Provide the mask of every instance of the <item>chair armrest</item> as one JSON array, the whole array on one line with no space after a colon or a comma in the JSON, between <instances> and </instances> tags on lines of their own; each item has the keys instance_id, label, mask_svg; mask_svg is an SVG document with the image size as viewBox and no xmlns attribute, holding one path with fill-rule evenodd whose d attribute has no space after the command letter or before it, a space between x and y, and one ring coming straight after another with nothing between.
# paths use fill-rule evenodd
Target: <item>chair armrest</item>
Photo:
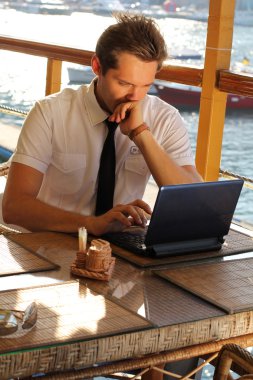
<instances>
[{"instance_id":1,"label":"chair armrest","mask_svg":"<svg viewBox=\"0 0 253 380\"><path fill-rule=\"evenodd\" d=\"M10 161L6 161L8 162L1 163L0 166L0 176L7 176L9 171L10 163Z\"/></svg>"},{"instance_id":2,"label":"chair armrest","mask_svg":"<svg viewBox=\"0 0 253 380\"><path fill-rule=\"evenodd\" d=\"M217 358L216 366L213 380L226 380L230 378L229 371L232 370L238 374L242 376L241 380L253 380L253 356L246 350L235 344L227 344L222 347Z\"/></svg>"}]
</instances>

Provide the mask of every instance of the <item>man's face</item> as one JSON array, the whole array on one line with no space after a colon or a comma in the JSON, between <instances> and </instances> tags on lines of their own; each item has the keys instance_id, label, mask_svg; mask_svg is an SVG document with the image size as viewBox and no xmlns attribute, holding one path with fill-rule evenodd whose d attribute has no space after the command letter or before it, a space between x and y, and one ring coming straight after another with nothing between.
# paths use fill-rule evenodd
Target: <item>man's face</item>
<instances>
[{"instance_id":1,"label":"man's face","mask_svg":"<svg viewBox=\"0 0 253 380\"><path fill-rule=\"evenodd\" d=\"M104 76L100 67L97 73L98 78L96 90L96 94L98 101L102 107L109 112L112 113L117 105L123 103L130 101L138 101L143 99L154 81L158 65L157 61L145 62L128 53L120 53L118 57L118 69L109 69Z\"/></svg>"}]
</instances>

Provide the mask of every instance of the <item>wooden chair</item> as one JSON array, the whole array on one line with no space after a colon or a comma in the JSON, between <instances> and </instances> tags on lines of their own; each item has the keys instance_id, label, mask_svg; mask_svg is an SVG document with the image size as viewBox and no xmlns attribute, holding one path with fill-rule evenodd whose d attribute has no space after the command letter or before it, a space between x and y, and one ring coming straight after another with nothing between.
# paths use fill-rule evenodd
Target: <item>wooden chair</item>
<instances>
[{"instance_id":1,"label":"wooden chair","mask_svg":"<svg viewBox=\"0 0 253 380\"><path fill-rule=\"evenodd\" d=\"M10 161L6 161L6 162L0 164L0 176L7 176L8 174L10 163Z\"/></svg>"},{"instance_id":2,"label":"wooden chair","mask_svg":"<svg viewBox=\"0 0 253 380\"><path fill-rule=\"evenodd\" d=\"M241 376L236 380L253 380L253 356L246 350L235 344L228 344L223 346L219 353L215 367L215 370L213 380L234 380L230 373L230 370L234 371L237 374Z\"/></svg>"}]
</instances>

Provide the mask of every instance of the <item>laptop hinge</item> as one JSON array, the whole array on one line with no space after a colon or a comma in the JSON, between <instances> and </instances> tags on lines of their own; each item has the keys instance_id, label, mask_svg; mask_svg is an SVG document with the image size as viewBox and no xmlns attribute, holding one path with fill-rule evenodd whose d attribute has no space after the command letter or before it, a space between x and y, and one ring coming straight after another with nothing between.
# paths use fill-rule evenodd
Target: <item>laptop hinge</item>
<instances>
[{"instance_id":1,"label":"laptop hinge","mask_svg":"<svg viewBox=\"0 0 253 380\"><path fill-rule=\"evenodd\" d=\"M184 253L193 252L208 251L217 250L221 249L222 245L223 239L219 238L207 238L205 239L187 240L185 241L165 243L153 245L152 248L153 254L158 257L161 256ZM148 247L148 251L149 249L151 247Z\"/></svg>"}]
</instances>

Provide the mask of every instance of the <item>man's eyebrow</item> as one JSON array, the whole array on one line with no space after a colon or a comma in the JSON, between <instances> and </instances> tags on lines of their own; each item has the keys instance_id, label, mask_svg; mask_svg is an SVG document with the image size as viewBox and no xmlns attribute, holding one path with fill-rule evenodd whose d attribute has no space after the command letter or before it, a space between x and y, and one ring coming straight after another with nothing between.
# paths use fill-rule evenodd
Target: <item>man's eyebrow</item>
<instances>
[{"instance_id":1,"label":"man's eyebrow","mask_svg":"<svg viewBox=\"0 0 253 380\"><path fill-rule=\"evenodd\" d=\"M127 84L135 86L133 83L126 81L122 79L118 78L119 81L124 83ZM149 86L153 85L154 82L149 83L142 85L144 86Z\"/></svg>"}]
</instances>

